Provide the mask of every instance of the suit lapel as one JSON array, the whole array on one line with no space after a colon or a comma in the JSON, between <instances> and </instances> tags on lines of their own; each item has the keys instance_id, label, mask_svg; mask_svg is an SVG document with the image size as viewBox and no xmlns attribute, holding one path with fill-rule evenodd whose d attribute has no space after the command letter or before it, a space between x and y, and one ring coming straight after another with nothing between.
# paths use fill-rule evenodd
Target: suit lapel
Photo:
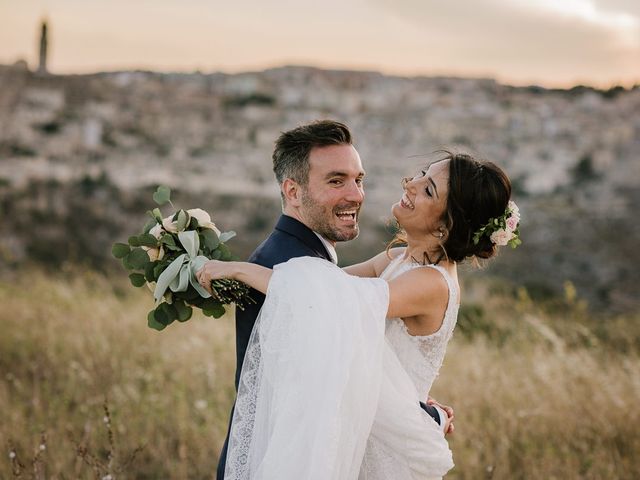
<instances>
[{"instance_id":1,"label":"suit lapel","mask_svg":"<svg viewBox=\"0 0 640 480\"><path fill-rule=\"evenodd\" d=\"M320 257L332 262L332 259L322 242L314 232L301 222L287 215L281 215L276 225L275 229L291 235L297 238L307 246L316 252L319 258Z\"/></svg>"}]
</instances>

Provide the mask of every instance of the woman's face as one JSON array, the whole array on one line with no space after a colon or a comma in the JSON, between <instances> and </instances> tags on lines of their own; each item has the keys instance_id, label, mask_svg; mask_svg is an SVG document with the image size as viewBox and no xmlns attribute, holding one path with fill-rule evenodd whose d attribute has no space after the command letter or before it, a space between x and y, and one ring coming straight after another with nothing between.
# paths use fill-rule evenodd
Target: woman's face
<instances>
[{"instance_id":1,"label":"woman's face","mask_svg":"<svg viewBox=\"0 0 640 480\"><path fill-rule=\"evenodd\" d=\"M431 234L437 236L438 230L442 226L441 219L445 211L448 192L449 168L449 160L443 160L430 165L426 171L421 171L404 185L404 193L400 201L392 206L392 212L400 225L408 234L421 235Z\"/></svg>"}]
</instances>

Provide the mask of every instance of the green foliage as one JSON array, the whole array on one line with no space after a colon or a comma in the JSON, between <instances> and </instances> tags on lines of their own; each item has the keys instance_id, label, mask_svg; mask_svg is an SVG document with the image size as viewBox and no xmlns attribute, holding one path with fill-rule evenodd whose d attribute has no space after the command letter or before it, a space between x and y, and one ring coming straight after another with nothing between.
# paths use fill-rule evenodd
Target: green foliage
<instances>
[{"instance_id":1,"label":"green foliage","mask_svg":"<svg viewBox=\"0 0 640 480\"><path fill-rule=\"evenodd\" d=\"M204 306L202 310L205 316L211 316L215 318L219 318L223 316L226 312L225 307L218 302L213 301Z\"/></svg>"},{"instance_id":2,"label":"green foliage","mask_svg":"<svg viewBox=\"0 0 640 480\"><path fill-rule=\"evenodd\" d=\"M177 215L177 219L176 223L178 232L183 231L184 231L187 226L188 225L190 220L190 216L186 211L182 209L178 211Z\"/></svg>"},{"instance_id":3,"label":"green foliage","mask_svg":"<svg viewBox=\"0 0 640 480\"><path fill-rule=\"evenodd\" d=\"M133 247L140 247L141 245L139 241L138 236L130 236L128 240L128 244Z\"/></svg>"},{"instance_id":4,"label":"green foliage","mask_svg":"<svg viewBox=\"0 0 640 480\"><path fill-rule=\"evenodd\" d=\"M157 187L157 189L153 195L153 199L157 204L161 206L166 203L170 203L171 191L168 187L161 185Z\"/></svg>"},{"instance_id":5,"label":"green foliage","mask_svg":"<svg viewBox=\"0 0 640 480\"><path fill-rule=\"evenodd\" d=\"M140 246L144 246L148 247L153 248L158 246L158 239L154 236L148 233L143 233L137 237Z\"/></svg>"},{"instance_id":6,"label":"green foliage","mask_svg":"<svg viewBox=\"0 0 640 480\"><path fill-rule=\"evenodd\" d=\"M468 340L473 340L479 337L484 337L496 345L500 346L504 345L511 335L513 329L509 326L505 327L499 323L495 322L491 317L487 315L484 307L479 304L462 304L459 310L457 324L458 331Z\"/></svg>"},{"instance_id":7,"label":"green foliage","mask_svg":"<svg viewBox=\"0 0 640 480\"><path fill-rule=\"evenodd\" d=\"M236 236L236 232L234 231L230 231L226 232L222 232L220 236L220 241L221 243L225 243L232 238Z\"/></svg>"},{"instance_id":8,"label":"green foliage","mask_svg":"<svg viewBox=\"0 0 640 480\"><path fill-rule=\"evenodd\" d=\"M251 105L257 105L270 106L276 104L276 99L270 94L256 92L253 93L226 98L225 97L224 102L225 106L230 107L245 107Z\"/></svg>"},{"instance_id":9,"label":"green foliage","mask_svg":"<svg viewBox=\"0 0 640 480\"><path fill-rule=\"evenodd\" d=\"M220 254L219 256L219 260L224 261L230 261L234 258L229 248L223 243L222 243L218 246L217 250Z\"/></svg>"},{"instance_id":10,"label":"green foliage","mask_svg":"<svg viewBox=\"0 0 640 480\"><path fill-rule=\"evenodd\" d=\"M166 328L166 325L156 320L155 314L155 310L153 310L148 313L147 317L148 323L148 327L156 330L160 331Z\"/></svg>"},{"instance_id":11,"label":"green foliage","mask_svg":"<svg viewBox=\"0 0 640 480\"><path fill-rule=\"evenodd\" d=\"M141 248L133 248L126 258L128 263L133 269L140 270L145 269L146 266L150 261L149 257L146 251Z\"/></svg>"},{"instance_id":12,"label":"green foliage","mask_svg":"<svg viewBox=\"0 0 640 480\"><path fill-rule=\"evenodd\" d=\"M573 181L576 185L580 185L596 180L600 178L600 174L596 171L593 164L593 160L591 155L586 154L581 157L577 163L571 170Z\"/></svg>"},{"instance_id":13,"label":"green foliage","mask_svg":"<svg viewBox=\"0 0 640 480\"><path fill-rule=\"evenodd\" d=\"M143 228L143 232L148 234L150 230L157 225L158 225L158 221L156 219L152 214L151 217L145 224Z\"/></svg>"},{"instance_id":14,"label":"green foliage","mask_svg":"<svg viewBox=\"0 0 640 480\"><path fill-rule=\"evenodd\" d=\"M154 317L155 321L165 327L172 323L177 317L177 312L175 308L171 305L165 302L162 302L157 306L153 312Z\"/></svg>"},{"instance_id":15,"label":"green foliage","mask_svg":"<svg viewBox=\"0 0 640 480\"><path fill-rule=\"evenodd\" d=\"M159 223L162 224L163 218L160 210L158 209L160 208L154 208L154 209L150 211L151 216Z\"/></svg>"},{"instance_id":16,"label":"green foliage","mask_svg":"<svg viewBox=\"0 0 640 480\"><path fill-rule=\"evenodd\" d=\"M115 258L120 259L121 259L125 257L130 253L131 249L129 245L122 243L115 243L112 247L112 254Z\"/></svg>"},{"instance_id":17,"label":"green foliage","mask_svg":"<svg viewBox=\"0 0 640 480\"><path fill-rule=\"evenodd\" d=\"M9 155L14 156L18 156L31 157L36 156L37 152L32 148L24 144L16 142L12 142L8 144L8 151Z\"/></svg>"},{"instance_id":18,"label":"green foliage","mask_svg":"<svg viewBox=\"0 0 640 480\"><path fill-rule=\"evenodd\" d=\"M36 128L42 132L48 135L51 135L56 134L60 131L61 127L60 123L56 121L48 121L50 122L46 122L36 125Z\"/></svg>"},{"instance_id":19,"label":"green foliage","mask_svg":"<svg viewBox=\"0 0 640 480\"><path fill-rule=\"evenodd\" d=\"M176 310L177 314L177 320L181 322L185 322L191 318L193 311L191 307L187 305L184 301L180 300L176 300L173 305Z\"/></svg>"},{"instance_id":20,"label":"green foliage","mask_svg":"<svg viewBox=\"0 0 640 480\"><path fill-rule=\"evenodd\" d=\"M213 252L219 245L221 241L216 234L212 229L203 229L200 233L201 239L201 243L209 252Z\"/></svg>"},{"instance_id":21,"label":"green foliage","mask_svg":"<svg viewBox=\"0 0 640 480\"><path fill-rule=\"evenodd\" d=\"M146 281L151 282L155 282L157 278L155 274L154 270L158 263L157 261L153 261L155 262L150 262L146 265L144 275Z\"/></svg>"},{"instance_id":22,"label":"green foliage","mask_svg":"<svg viewBox=\"0 0 640 480\"><path fill-rule=\"evenodd\" d=\"M141 287L145 285L146 280L144 275L139 273L131 273L129 276L131 283L134 287Z\"/></svg>"},{"instance_id":23,"label":"green foliage","mask_svg":"<svg viewBox=\"0 0 640 480\"><path fill-rule=\"evenodd\" d=\"M618 85L602 91L601 92L602 97L609 100L614 99L619 95L625 92L627 90L622 86Z\"/></svg>"},{"instance_id":24,"label":"green foliage","mask_svg":"<svg viewBox=\"0 0 640 480\"><path fill-rule=\"evenodd\" d=\"M161 237L160 242L160 243L164 245L169 249L176 250L180 250L180 247L177 245L175 237L171 234L166 233Z\"/></svg>"},{"instance_id":25,"label":"green foliage","mask_svg":"<svg viewBox=\"0 0 640 480\"><path fill-rule=\"evenodd\" d=\"M188 232L184 234L172 233L161 228L158 236L148 233L155 225L162 224L163 217L159 207L147 212L151 218L146 222L142 233L128 237L128 244L117 243L113 245L112 252L115 257L121 259L125 269L132 271L129 275L130 283L136 287L143 287L145 283L156 284L154 295L159 302L147 317L148 327L157 330L162 330L175 321L185 322L192 317L194 307L201 308L206 316L221 317L225 312L224 305L235 303L240 308L244 308L244 302L254 302L248 297L249 290L247 286L239 282L227 279L217 280L212 283L213 297L205 298L200 295L208 295L203 289L194 287L191 281L186 283L172 283L172 277L179 274L181 268L193 276L189 264L200 256L227 261L234 258L230 250L225 243L236 235L233 231L222 233L219 238L215 231L209 228L200 226L198 220L183 209L178 210L170 217L178 232ZM166 187L159 186L153 196L154 201L159 204L170 203L170 190ZM145 249L159 249L154 251L153 258L157 255L159 259L152 262L149 256L151 251ZM161 280L160 277L171 264L171 270ZM175 261L180 258L183 265L178 265Z\"/></svg>"}]
</instances>

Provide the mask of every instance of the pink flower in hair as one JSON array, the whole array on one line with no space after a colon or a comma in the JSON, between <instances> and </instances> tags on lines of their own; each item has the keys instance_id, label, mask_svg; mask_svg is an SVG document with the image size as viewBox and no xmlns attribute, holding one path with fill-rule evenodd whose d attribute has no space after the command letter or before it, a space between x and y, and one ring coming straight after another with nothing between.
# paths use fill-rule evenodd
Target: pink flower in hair
<instances>
[{"instance_id":1,"label":"pink flower in hair","mask_svg":"<svg viewBox=\"0 0 640 480\"><path fill-rule=\"evenodd\" d=\"M513 237L513 232L508 230L503 229L499 229L491 234L490 239L493 243L499 246L506 246Z\"/></svg>"},{"instance_id":2,"label":"pink flower in hair","mask_svg":"<svg viewBox=\"0 0 640 480\"><path fill-rule=\"evenodd\" d=\"M519 220L516 216L511 216L506 219L506 226L508 230L512 232L516 230L517 226L518 226Z\"/></svg>"}]
</instances>

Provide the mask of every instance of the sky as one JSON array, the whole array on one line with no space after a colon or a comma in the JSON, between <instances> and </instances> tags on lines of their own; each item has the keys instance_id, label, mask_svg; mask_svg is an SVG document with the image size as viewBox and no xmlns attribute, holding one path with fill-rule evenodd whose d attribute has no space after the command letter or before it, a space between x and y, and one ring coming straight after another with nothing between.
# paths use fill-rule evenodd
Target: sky
<instances>
[{"instance_id":1,"label":"sky","mask_svg":"<svg viewBox=\"0 0 640 480\"><path fill-rule=\"evenodd\" d=\"M50 37L49 69L55 73L82 73L108 70L141 69L168 71L238 72L259 70L284 65L310 65L325 68L372 70L398 75L446 75L493 78L503 83L518 85L533 84L556 87L584 84L605 88L617 84L628 86L640 83L640 0L325 0L321 2L297 0L0 0L0 63L5 64L24 58L34 68L37 64L37 50L40 19L48 18Z\"/></svg>"}]
</instances>

